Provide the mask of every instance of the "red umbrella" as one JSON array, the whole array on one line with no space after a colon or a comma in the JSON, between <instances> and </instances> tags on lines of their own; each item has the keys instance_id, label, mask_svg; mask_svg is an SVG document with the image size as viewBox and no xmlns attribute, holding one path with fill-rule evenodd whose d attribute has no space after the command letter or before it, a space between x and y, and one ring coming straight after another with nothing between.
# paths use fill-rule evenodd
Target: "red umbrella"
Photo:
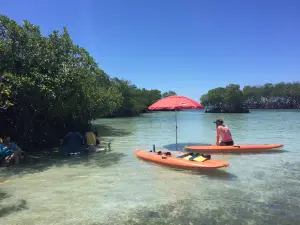
<instances>
[{"instance_id":1,"label":"red umbrella","mask_svg":"<svg viewBox=\"0 0 300 225\"><path fill-rule=\"evenodd\" d=\"M203 109L204 107L200 104L194 101L193 100L183 96L179 96L173 95L175 96L170 96L162 99L160 100L148 107L148 109L153 111L166 110L172 110L191 109Z\"/></svg>"},{"instance_id":2,"label":"red umbrella","mask_svg":"<svg viewBox=\"0 0 300 225\"><path fill-rule=\"evenodd\" d=\"M160 100L148 107L148 109L152 111L171 110L175 110L176 130L176 151L177 149L177 115L176 111L178 110L187 109L203 109L204 107L200 104L194 101L193 100L183 96L179 96L173 95L175 96L170 96L162 99Z\"/></svg>"}]
</instances>

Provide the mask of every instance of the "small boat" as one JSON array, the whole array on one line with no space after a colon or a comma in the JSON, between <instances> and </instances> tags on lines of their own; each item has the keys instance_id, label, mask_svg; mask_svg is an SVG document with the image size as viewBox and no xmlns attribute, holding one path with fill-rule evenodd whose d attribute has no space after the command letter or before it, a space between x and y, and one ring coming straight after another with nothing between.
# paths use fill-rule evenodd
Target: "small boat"
<instances>
[{"instance_id":1,"label":"small boat","mask_svg":"<svg viewBox=\"0 0 300 225\"><path fill-rule=\"evenodd\" d=\"M277 148L280 148L284 146L283 144L259 144L257 145L243 145L223 146L212 145L202 146L186 146L185 149L187 151L197 152L206 153L251 153L269 151L273 150Z\"/></svg>"},{"instance_id":2,"label":"small boat","mask_svg":"<svg viewBox=\"0 0 300 225\"><path fill-rule=\"evenodd\" d=\"M211 159L210 155L206 155L195 153L189 153L176 156L171 154L170 152L161 152L163 151L154 152L151 150L139 149L135 149L134 152L136 156L142 159L166 165L173 167L178 167L188 169L195 169L200 170L215 169L219 168L226 167L230 164L229 163L224 161L213 159Z\"/></svg>"}]
</instances>

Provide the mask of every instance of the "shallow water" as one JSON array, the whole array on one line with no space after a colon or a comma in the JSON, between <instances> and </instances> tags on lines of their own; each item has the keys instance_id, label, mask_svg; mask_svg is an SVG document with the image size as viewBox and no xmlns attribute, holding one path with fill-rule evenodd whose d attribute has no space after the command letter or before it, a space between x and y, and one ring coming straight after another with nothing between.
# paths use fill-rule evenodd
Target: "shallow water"
<instances>
[{"instance_id":1,"label":"shallow water","mask_svg":"<svg viewBox=\"0 0 300 225\"><path fill-rule=\"evenodd\" d=\"M248 114L206 114L201 111L186 111L178 113L178 145L181 149L188 144L209 144L215 142L215 128L212 122L216 117L222 116L231 129L236 143L284 143L286 152L277 154L233 155L220 155L212 157L230 162L229 167L211 172L194 172L169 168L138 160L133 153L134 148L151 148L154 143L157 149L175 150L175 121L173 112L162 112L145 114L140 117L132 118L102 119L94 123L104 141L111 141L112 152L102 152L89 157L50 160L25 167L1 168L0 197L0 216L1 224L94 224L238 224L282 224L293 225L300 224L300 156L299 152L300 112L295 110L255 110Z\"/></svg>"}]
</instances>

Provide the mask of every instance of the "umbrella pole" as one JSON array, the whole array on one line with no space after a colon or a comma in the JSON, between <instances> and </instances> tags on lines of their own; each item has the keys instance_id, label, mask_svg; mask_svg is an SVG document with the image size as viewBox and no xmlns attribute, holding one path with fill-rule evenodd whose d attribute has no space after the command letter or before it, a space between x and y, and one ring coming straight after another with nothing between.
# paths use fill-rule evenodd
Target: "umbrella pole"
<instances>
[{"instance_id":1,"label":"umbrella pole","mask_svg":"<svg viewBox=\"0 0 300 225\"><path fill-rule=\"evenodd\" d=\"M177 112L175 107L175 113L176 127L176 150L178 150L178 146L177 137L177 127L178 129L177 124Z\"/></svg>"}]
</instances>

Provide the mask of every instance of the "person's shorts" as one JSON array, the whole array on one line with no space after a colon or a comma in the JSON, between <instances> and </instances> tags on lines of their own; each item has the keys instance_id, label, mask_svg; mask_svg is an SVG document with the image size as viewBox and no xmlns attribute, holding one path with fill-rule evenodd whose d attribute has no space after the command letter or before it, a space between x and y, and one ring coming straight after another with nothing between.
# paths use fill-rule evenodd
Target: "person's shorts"
<instances>
[{"instance_id":1,"label":"person's shorts","mask_svg":"<svg viewBox=\"0 0 300 225\"><path fill-rule=\"evenodd\" d=\"M224 142L222 141L223 144L227 146L233 146L234 144L234 142L232 141L228 142Z\"/></svg>"}]
</instances>

